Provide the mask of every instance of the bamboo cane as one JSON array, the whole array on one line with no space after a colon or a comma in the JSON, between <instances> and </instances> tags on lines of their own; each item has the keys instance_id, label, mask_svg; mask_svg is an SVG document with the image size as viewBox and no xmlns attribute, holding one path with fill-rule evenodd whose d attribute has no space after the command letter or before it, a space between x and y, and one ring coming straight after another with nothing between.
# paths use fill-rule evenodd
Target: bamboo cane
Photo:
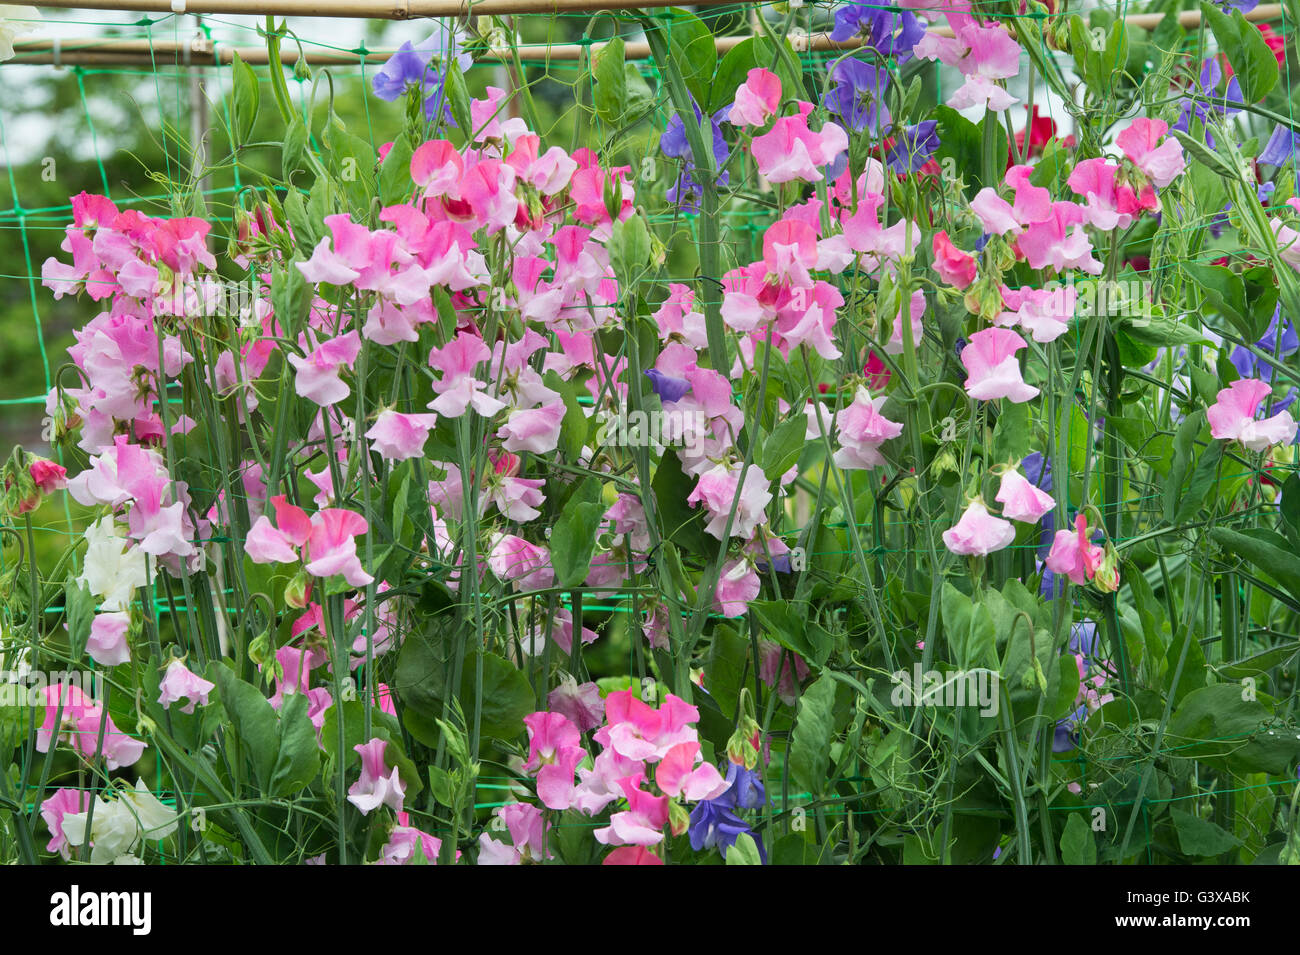
<instances>
[{"instance_id":1,"label":"bamboo cane","mask_svg":"<svg viewBox=\"0 0 1300 955\"><path fill-rule=\"evenodd\" d=\"M190 66L223 65L231 63L236 52L244 62L254 65L268 64L266 47L221 45L204 38L196 38L190 43L136 39L84 38L57 40L42 38L15 39L15 57L8 63L80 66L119 65L169 65ZM389 48L362 52L354 50L309 50L305 56L308 63L321 66L383 63L395 52ZM519 50L524 61L579 61L603 48L604 42L589 44L563 44ZM826 52L856 49L862 44L858 38L836 43L825 32L811 35L792 35L788 38L796 52ZM1260 5L1244 16L1251 22L1263 22L1281 17L1281 4ZM1163 19L1164 14L1136 14L1123 18L1128 25L1152 29ZM630 61L650 58L649 44L638 41L625 44L625 55ZM735 36L715 38L717 52L723 54L751 37ZM1180 26L1194 28L1200 24L1200 11L1190 10L1177 14ZM293 66L300 59L297 48L282 50L282 63ZM510 59L509 49L494 49L487 52L489 58ZM953 35L947 26L934 26L928 31L940 36ZM570 2L595 5L599 0L564 0ZM150 0L123 0L127 3L144 3ZM214 0L214 2L244 2L240 0ZM357 5L358 0L347 0L348 4Z\"/></svg>"}]
</instances>

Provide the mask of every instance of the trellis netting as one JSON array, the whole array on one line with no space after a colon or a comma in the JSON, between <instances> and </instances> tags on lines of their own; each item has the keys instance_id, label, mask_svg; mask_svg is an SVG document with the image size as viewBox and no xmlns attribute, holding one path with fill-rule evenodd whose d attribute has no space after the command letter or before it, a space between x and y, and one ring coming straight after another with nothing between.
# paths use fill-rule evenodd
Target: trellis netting
<instances>
[{"instance_id":1,"label":"trellis netting","mask_svg":"<svg viewBox=\"0 0 1300 955\"><path fill-rule=\"evenodd\" d=\"M6 161L0 403L7 455L0 523L0 861L25 863L754 864L1298 862L1296 660L1300 650L1300 494L1292 404L1299 379L1294 3L1044 5L1039 2L716 4L607 9L608 4L294 4L135 2L95 11L0 7L0 135Z\"/></svg>"}]
</instances>

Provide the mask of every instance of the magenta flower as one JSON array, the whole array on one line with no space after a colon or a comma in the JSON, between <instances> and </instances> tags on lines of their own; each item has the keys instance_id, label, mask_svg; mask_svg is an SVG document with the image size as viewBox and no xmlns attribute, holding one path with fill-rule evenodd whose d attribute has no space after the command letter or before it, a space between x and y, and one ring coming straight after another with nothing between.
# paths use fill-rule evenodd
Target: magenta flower
<instances>
[{"instance_id":1,"label":"magenta flower","mask_svg":"<svg viewBox=\"0 0 1300 955\"><path fill-rule=\"evenodd\" d=\"M680 743L698 741L696 731L690 724L699 720L699 710L672 694L667 694L661 707L657 710L645 703L631 690L611 692L606 699L606 725L597 731L594 738L603 746L611 748L619 755L632 760L661 760L672 747Z\"/></svg>"},{"instance_id":2,"label":"magenta flower","mask_svg":"<svg viewBox=\"0 0 1300 955\"><path fill-rule=\"evenodd\" d=\"M1290 444L1295 438L1298 426L1288 411L1284 410L1271 417L1257 421L1255 416L1264 400L1272 394L1272 388L1267 382L1257 379L1237 379L1229 387L1218 391L1216 402L1207 409L1207 418L1210 424L1212 437L1219 440L1236 441L1249 450L1259 452L1277 444Z\"/></svg>"},{"instance_id":3,"label":"magenta flower","mask_svg":"<svg viewBox=\"0 0 1300 955\"><path fill-rule=\"evenodd\" d=\"M824 177L822 170L831 165L848 149L848 139L844 130L833 122L827 122L819 132L813 133L808 126L807 117L813 106L807 103L800 103L800 115L778 118L769 132L754 138L751 150L760 174L773 184L799 180L814 182L821 181Z\"/></svg>"},{"instance_id":4,"label":"magenta flower","mask_svg":"<svg viewBox=\"0 0 1300 955\"><path fill-rule=\"evenodd\" d=\"M669 816L669 797L665 795L656 796L638 787L639 777L635 776L622 780L620 784L628 801L628 809L612 814L609 827L596 829L593 833L597 841L605 845L621 845L646 846L658 844L664 837L663 829L667 825Z\"/></svg>"},{"instance_id":5,"label":"magenta flower","mask_svg":"<svg viewBox=\"0 0 1300 955\"><path fill-rule=\"evenodd\" d=\"M87 759L102 755L107 769L112 770L135 764L143 754L146 745L122 733L104 711L102 705L85 695L76 685L57 683L44 687L44 720L36 735L36 751L43 753L48 752L55 738L69 743L79 753ZM55 718L60 706L62 701L62 712L60 724L56 733ZM102 723L104 739L102 752L97 749Z\"/></svg>"},{"instance_id":6,"label":"magenta flower","mask_svg":"<svg viewBox=\"0 0 1300 955\"><path fill-rule=\"evenodd\" d=\"M273 526L266 515L262 515L252 526L245 540L245 551L255 563L294 563L299 561L299 550L306 548L305 571L317 577L342 576L353 587L362 587L374 580L362 567L356 552L355 536L368 532L368 524L364 517L352 511L331 508L318 511L309 518L301 508L289 504L282 494L272 499L278 526Z\"/></svg>"},{"instance_id":7,"label":"magenta flower","mask_svg":"<svg viewBox=\"0 0 1300 955\"><path fill-rule=\"evenodd\" d=\"M982 500L976 499L969 504L956 524L941 534L945 545L952 553L963 555L985 556L1008 546L1014 541L1016 532L1010 522L990 514Z\"/></svg>"},{"instance_id":8,"label":"magenta flower","mask_svg":"<svg viewBox=\"0 0 1300 955\"><path fill-rule=\"evenodd\" d=\"M405 787L396 768L388 769L385 762L385 751L388 745L387 741L381 738L372 738L368 743L358 744L352 748L361 756L362 764L360 779L348 789L348 800L365 815L382 805L388 805L396 812L402 812Z\"/></svg>"},{"instance_id":9,"label":"magenta flower","mask_svg":"<svg viewBox=\"0 0 1300 955\"><path fill-rule=\"evenodd\" d=\"M973 334L961 352L960 358L968 373L964 388L971 397L981 400L1006 398L1016 403L1025 402L1039 394L1039 389L1024 383L1016 353L1028 345L1019 334L1008 329L994 327L982 330Z\"/></svg>"},{"instance_id":10,"label":"magenta flower","mask_svg":"<svg viewBox=\"0 0 1300 955\"><path fill-rule=\"evenodd\" d=\"M1169 138L1163 143L1158 142L1169 130L1168 124L1163 121L1138 117L1117 136L1116 143L1124 152L1125 156L1158 188L1165 188L1186 168L1186 162L1181 144L1177 139Z\"/></svg>"},{"instance_id":11,"label":"magenta flower","mask_svg":"<svg viewBox=\"0 0 1300 955\"><path fill-rule=\"evenodd\" d=\"M673 747L657 765L655 775L655 781L661 791L669 796L691 802L716 798L728 789L729 785L713 765L702 760L699 742L686 742Z\"/></svg>"},{"instance_id":12,"label":"magenta flower","mask_svg":"<svg viewBox=\"0 0 1300 955\"><path fill-rule=\"evenodd\" d=\"M63 830L63 821L65 816L87 813L91 799L90 794L79 790L68 788L60 788L40 804L40 813L52 837L46 845L47 851L56 852L67 862L71 859L70 844Z\"/></svg>"}]
</instances>

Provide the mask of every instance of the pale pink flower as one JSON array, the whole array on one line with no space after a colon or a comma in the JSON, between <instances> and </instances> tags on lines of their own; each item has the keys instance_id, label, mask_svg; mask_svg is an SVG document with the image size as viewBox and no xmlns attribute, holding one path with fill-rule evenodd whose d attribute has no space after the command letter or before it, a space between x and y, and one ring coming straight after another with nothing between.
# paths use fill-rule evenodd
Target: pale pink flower
<instances>
[{"instance_id":1,"label":"pale pink flower","mask_svg":"<svg viewBox=\"0 0 1300 955\"><path fill-rule=\"evenodd\" d=\"M993 327L972 334L959 356L968 374L964 387L971 397L981 400L1004 398L1016 403L1028 401L1039 393L1039 389L1024 383L1016 353L1028 345L1020 335L1008 329Z\"/></svg>"},{"instance_id":2,"label":"pale pink flower","mask_svg":"<svg viewBox=\"0 0 1300 955\"><path fill-rule=\"evenodd\" d=\"M1288 411L1284 410L1271 417L1257 421L1255 417L1261 404L1273 392L1269 383L1256 379L1237 379L1229 387L1218 391L1216 402L1207 409L1207 418L1210 424L1212 437L1221 440L1235 440L1248 450L1260 452L1276 444L1290 444L1295 437L1298 426Z\"/></svg>"},{"instance_id":3,"label":"pale pink flower","mask_svg":"<svg viewBox=\"0 0 1300 955\"><path fill-rule=\"evenodd\" d=\"M757 598L760 591L760 580L751 561L744 556L729 561L721 567L713 599L714 610L726 617L740 617L746 613L749 602Z\"/></svg>"},{"instance_id":4,"label":"pale pink flower","mask_svg":"<svg viewBox=\"0 0 1300 955\"><path fill-rule=\"evenodd\" d=\"M404 414L387 408L379 415L374 424L365 434L371 440L373 449L387 460L398 461L421 456L430 430L436 425L437 418L436 414Z\"/></svg>"},{"instance_id":5,"label":"pale pink flower","mask_svg":"<svg viewBox=\"0 0 1300 955\"><path fill-rule=\"evenodd\" d=\"M130 613L117 611L99 613L94 616L86 645L87 652L94 661L102 666L110 667L129 662L130 658L130 650L127 634L130 622Z\"/></svg>"},{"instance_id":6,"label":"pale pink flower","mask_svg":"<svg viewBox=\"0 0 1300 955\"><path fill-rule=\"evenodd\" d=\"M727 115L727 121L738 126L763 126L776 112L780 104L782 89L780 79L772 71L762 68L755 68L748 71L746 81L737 88L735 99Z\"/></svg>"},{"instance_id":7,"label":"pale pink flower","mask_svg":"<svg viewBox=\"0 0 1300 955\"><path fill-rule=\"evenodd\" d=\"M348 800L364 814L368 814L381 805L387 804L396 812L402 812L405 788L397 768L389 770L385 762L385 751L388 745L386 740L377 737L364 744L356 744L353 748L361 757L362 765L360 778L348 790Z\"/></svg>"},{"instance_id":8,"label":"pale pink flower","mask_svg":"<svg viewBox=\"0 0 1300 955\"><path fill-rule=\"evenodd\" d=\"M174 703L186 698L189 702L179 710L183 713L190 714L195 712L196 704L207 705L210 692L214 689L214 684L198 676L189 670L181 660L175 658L169 664L160 684L160 695L157 702L167 709Z\"/></svg>"},{"instance_id":9,"label":"pale pink flower","mask_svg":"<svg viewBox=\"0 0 1300 955\"><path fill-rule=\"evenodd\" d=\"M1054 573L1066 575L1073 583L1080 585L1088 583L1095 575L1104 555L1104 548L1089 541L1086 517L1081 513L1076 515L1074 529L1058 530L1045 562L1046 567Z\"/></svg>"},{"instance_id":10,"label":"pale pink flower","mask_svg":"<svg viewBox=\"0 0 1300 955\"><path fill-rule=\"evenodd\" d=\"M887 441L902 434L903 424L886 419L879 410L887 399L884 394L873 398L865 386L859 386L852 404L840 413L837 420L839 448L834 455L834 464L843 469L869 469L885 464L885 459L878 449ZM829 427L829 416L822 412L821 427ZM810 418L810 429L815 426Z\"/></svg>"},{"instance_id":11,"label":"pale pink flower","mask_svg":"<svg viewBox=\"0 0 1300 955\"><path fill-rule=\"evenodd\" d=\"M952 553L963 555L985 556L1008 546L1014 541L1016 532L1010 522L990 514L981 499L972 500L956 524L941 534L945 545Z\"/></svg>"},{"instance_id":12,"label":"pale pink flower","mask_svg":"<svg viewBox=\"0 0 1300 955\"><path fill-rule=\"evenodd\" d=\"M1032 523L1036 522L1055 507L1055 502L1051 495L1032 484L1017 469L1010 469L1004 472L995 500L1004 505L1002 512L1003 517L1012 520Z\"/></svg>"},{"instance_id":13,"label":"pale pink flower","mask_svg":"<svg viewBox=\"0 0 1300 955\"><path fill-rule=\"evenodd\" d=\"M1157 188L1165 188L1186 168L1186 162L1181 144L1176 138L1169 138L1162 144L1157 145L1169 130L1168 124L1161 120L1152 120L1139 116L1117 136L1116 143L1124 152L1125 156L1137 166Z\"/></svg>"}]
</instances>

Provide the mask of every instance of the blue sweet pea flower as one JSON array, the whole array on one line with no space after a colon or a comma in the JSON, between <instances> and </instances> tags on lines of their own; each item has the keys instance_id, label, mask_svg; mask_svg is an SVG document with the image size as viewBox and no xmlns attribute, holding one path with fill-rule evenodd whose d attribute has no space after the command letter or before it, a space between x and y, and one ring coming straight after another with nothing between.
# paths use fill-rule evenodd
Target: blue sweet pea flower
<instances>
[{"instance_id":1,"label":"blue sweet pea flower","mask_svg":"<svg viewBox=\"0 0 1300 955\"><path fill-rule=\"evenodd\" d=\"M768 802L760 773L729 761L726 780L729 784L728 789L714 799L701 801L691 810L688 830L691 846L696 851L717 846L725 859L727 849L734 845L741 834L752 834L750 827L735 811L742 809L760 809ZM766 864L765 849L762 840L754 837L761 859Z\"/></svg>"},{"instance_id":2,"label":"blue sweet pea flower","mask_svg":"<svg viewBox=\"0 0 1300 955\"><path fill-rule=\"evenodd\" d=\"M940 145L936 120L926 120L913 126L905 126L898 137L898 141L888 150L886 156L887 164L899 175L915 172L928 161Z\"/></svg>"},{"instance_id":3,"label":"blue sweet pea flower","mask_svg":"<svg viewBox=\"0 0 1300 955\"><path fill-rule=\"evenodd\" d=\"M688 380L664 374L656 369L650 369L643 372L651 381L652 390L664 402L675 402L681 400L691 389L691 385Z\"/></svg>"},{"instance_id":4,"label":"blue sweet pea flower","mask_svg":"<svg viewBox=\"0 0 1300 955\"><path fill-rule=\"evenodd\" d=\"M865 5L851 4L838 9L835 16L835 25L830 38L836 42L844 42L857 37L862 38L864 48L875 50L883 57L894 57L900 65L911 58L913 47L924 36L925 28L912 13L907 11L897 12Z\"/></svg>"},{"instance_id":5,"label":"blue sweet pea flower","mask_svg":"<svg viewBox=\"0 0 1300 955\"><path fill-rule=\"evenodd\" d=\"M685 211L698 212L701 187L694 175L694 159L680 114L673 114L660 140L660 149L667 157L685 160L685 168L674 183L667 191L666 198L670 203L682 206ZM725 119L729 106L710 116L710 130L716 168L721 168L729 158L730 152L720 125ZM692 103L697 123L702 123L704 114L692 98ZM717 179L717 184L723 186L729 184L729 173L724 171Z\"/></svg>"},{"instance_id":6,"label":"blue sweet pea flower","mask_svg":"<svg viewBox=\"0 0 1300 955\"><path fill-rule=\"evenodd\" d=\"M1300 135L1281 125L1276 125L1264 148L1257 157L1258 163L1280 167L1293 160L1300 151Z\"/></svg>"},{"instance_id":7,"label":"blue sweet pea flower","mask_svg":"<svg viewBox=\"0 0 1300 955\"><path fill-rule=\"evenodd\" d=\"M1225 99L1230 102L1240 103L1243 99L1239 83L1235 75L1229 79L1223 92L1218 90L1222 77L1222 69L1214 58L1204 61L1195 90L1198 94L1214 99ZM1187 101L1183 104L1179 118L1172 128L1185 133L1189 132L1190 120L1193 114L1204 124L1208 126L1209 119L1212 114L1224 117L1238 113L1239 109L1224 106L1218 104L1212 105L1200 102ZM1216 149L1216 142L1211 132L1207 127L1205 131L1205 142L1209 148Z\"/></svg>"},{"instance_id":8,"label":"blue sweet pea flower","mask_svg":"<svg viewBox=\"0 0 1300 955\"><path fill-rule=\"evenodd\" d=\"M857 59L846 59L837 63L831 72L835 86L826 93L823 103L829 111L839 116L847 128L860 132L866 130L876 135L891 119L883 98L890 82L888 72Z\"/></svg>"}]
</instances>

